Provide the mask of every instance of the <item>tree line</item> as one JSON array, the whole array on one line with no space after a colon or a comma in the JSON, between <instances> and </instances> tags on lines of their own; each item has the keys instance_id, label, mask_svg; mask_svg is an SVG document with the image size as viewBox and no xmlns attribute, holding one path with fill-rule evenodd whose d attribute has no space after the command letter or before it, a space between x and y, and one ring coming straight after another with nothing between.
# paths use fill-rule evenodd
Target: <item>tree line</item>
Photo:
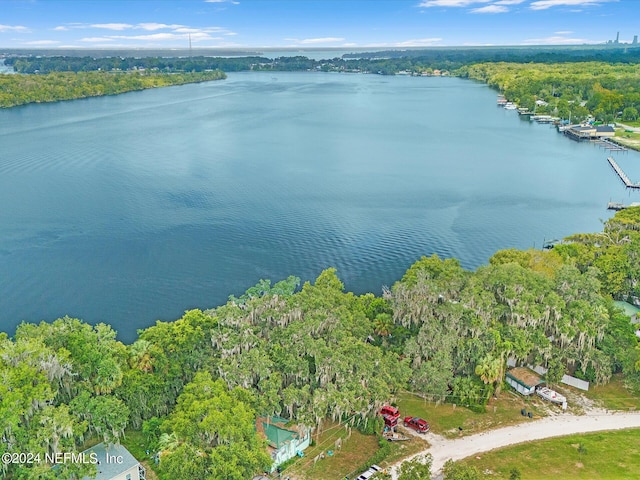
<instances>
[{"instance_id":1,"label":"tree line","mask_svg":"<svg viewBox=\"0 0 640 480\"><path fill-rule=\"evenodd\" d=\"M141 71L117 72L92 71L88 72L56 72L39 75L22 75L10 74L0 75L0 108L4 108L33 103L53 102L73 99L116 94L144 89L223 79L227 77L221 70L212 71L181 73L166 73Z\"/></svg>"},{"instance_id":2,"label":"tree line","mask_svg":"<svg viewBox=\"0 0 640 480\"><path fill-rule=\"evenodd\" d=\"M504 93L507 99L540 114L550 113L577 123L591 116L607 124L617 118L628 121L637 120L640 107L640 93L637 80L640 74L640 63L615 64L600 62L564 63L552 64L532 63L528 64L500 62L476 64L462 67L455 73L462 77L482 81ZM536 100L543 100L546 104L536 104Z\"/></svg>"},{"instance_id":3,"label":"tree line","mask_svg":"<svg viewBox=\"0 0 640 480\"><path fill-rule=\"evenodd\" d=\"M315 60L302 55L290 57L284 56L269 58L259 55L219 57L208 55L189 54L184 56L173 56L176 54L158 55L156 51L147 56L102 55L98 56L42 55L10 55L4 61L18 73L45 73L57 71L126 71L136 69L152 69L169 72L203 71L209 69L218 69L226 72L258 69L281 70L311 70L325 68L333 70L359 69L363 71L393 73L403 70L423 70L427 68L453 70L465 65L490 62L531 63L599 62L616 63L638 63L640 59L640 46L613 46L592 45L588 46L475 47L471 48L434 47L426 49L394 50L352 53L325 59Z\"/></svg>"},{"instance_id":4,"label":"tree line","mask_svg":"<svg viewBox=\"0 0 640 480\"><path fill-rule=\"evenodd\" d=\"M313 283L290 277L274 284L265 280L221 306L207 311L193 310L174 322L161 322L140 332L137 341L124 346L109 325L90 325L66 316L51 323L21 324L13 338L0 333L0 454L24 451L50 453L82 450L87 441L121 442L127 429L143 431L148 451L159 452L159 478L244 479L269 468L271 460L253 426L257 415L280 415L321 432L328 420L343 421L368 433L378 429L377 410L403 388L427 397L483 411L489 397L500 392L508 357L548 367L547 381L554 384L566 371L596 383L604 383L620 371L631 388L640 388L640 348L628 318L612 304L614 298L637 299L640 274L640 207L617 212L600 233L575 235L549 251L502 250L476 271L465 271L456 260L425 256L409 268L402 279L380 296L347 293L334 268L323 271ZM3 478L17 479L80 478L94 467L64 464L58 472L45 464L1 465Z\"/></svg>"},{"instance_id":5,"label":"tree line","mask_svg":"<svg viewBox=\"0 0 640 480\"><path fill-rule=\"evenodd\" d=\"M451 75L483 81L505 94L507 99L540 114L551 114L577 123L591 117L606 123L619 119L626 121L637 121L640 110L640 93L637 88L637 79L640 74L640 47L616 48L611 47L521 48L434 49L411 51L397 51L355 54L323 60L314 60L303 56L281 57L272 59L258 56L224 58L200 56L178 57L76 57L72 56L10 57L4 61L18 73L39 75L19 76L0 75L0 107L89 96L120 93L124 91L224 78L222 71L308 71L376 73L386 75L405 72L417 75L431 74L436 70L446 71ZM76 72L76 77L67 73Z\"/></svg>"}]
</instances>

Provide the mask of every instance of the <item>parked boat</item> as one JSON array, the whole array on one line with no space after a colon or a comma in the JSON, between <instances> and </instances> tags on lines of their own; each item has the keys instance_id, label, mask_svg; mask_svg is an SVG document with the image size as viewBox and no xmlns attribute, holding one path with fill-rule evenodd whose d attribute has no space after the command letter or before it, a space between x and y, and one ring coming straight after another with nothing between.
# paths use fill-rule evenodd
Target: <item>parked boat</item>
<instances>
[{"instance_id":1,"label":"parked boat","mask_svg":"<svg viewBox=\"0 0 640 480\"><path fill-rule=\"evenodd\" d=\"M513 103L509 102L504 105L504 107L505 109L510 110L515 110L517 107L518 106Z\"/></svg>"},{"instance_id":2,"label":"parked boat","mask_svg":"<svg viewBox=\"0 0 640 480\"><path fill-rule=\"evenodd\" d=\"M547 387L541 387L536 390L536 393L542 398L553 403L561 405L563 409L566 409L567 404L566 397L551 389Z\"/></svg>"}]
</instances>

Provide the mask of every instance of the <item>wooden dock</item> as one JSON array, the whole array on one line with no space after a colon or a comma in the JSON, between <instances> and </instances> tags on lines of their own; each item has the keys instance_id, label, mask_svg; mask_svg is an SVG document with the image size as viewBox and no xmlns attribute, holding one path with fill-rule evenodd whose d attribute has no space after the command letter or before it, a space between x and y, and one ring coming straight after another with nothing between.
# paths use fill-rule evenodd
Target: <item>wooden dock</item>
<instances>
[{"instance_id":1,"label":"wooden dock","mask_svg":"<svg viewBox=\"0 0 640 480\"><path fill-rule=\"evenodd\" d=\"M640 183L632 183L628 177L615 161L612 157L608 157L607 160L614 170L618 175L627 188L640 189Z\"/></svg>"},{"instance_id":2,"label":"wooden dock","mask_svg":"<svg viewBox=\"0 0 640 480\"><path fill-rule=\"evenodd\" d=\"M603 138L596 140L595 144L596 143L599 146L604 148L610 151L625 152L627 152L627 148L614 142L607 138Z\"/></svg>"}]
</instances>

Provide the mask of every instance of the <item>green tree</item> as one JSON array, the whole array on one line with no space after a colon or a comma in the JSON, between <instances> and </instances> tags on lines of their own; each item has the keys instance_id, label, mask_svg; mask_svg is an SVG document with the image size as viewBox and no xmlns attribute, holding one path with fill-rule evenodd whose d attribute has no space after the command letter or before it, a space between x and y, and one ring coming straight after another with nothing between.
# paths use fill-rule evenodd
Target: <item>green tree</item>
<instances>
[{"instance_id":1,"label":"green tree","mask_svg":"<svg viewBox=\"0 0 640 480\"><path fill-rule=\"evenodd\" d=\"M250 405L253 401L251 393L241 388L228 389L227 385L220 379L214 381L209 373L199 372L180 395L175 409L161 427L165 433L174 434L179 443L174 449L165 450L161 455L160 472L164 478L201 478L207 480L240 479L249 478L254 474L268 469L271 462L265 448L265 443L258 438L255 429L255 413ZM191 462L184 462L191 455L195 456ZM217 463L224 462L224 466Z\"/></svg>"},{"instance_id":2,"label":"green tree","mask_svg":"<svg viewBox=\"0 0 640 480\"><path fill-rule=\"evenodd\" d=\"M443 476L444 480L480 480L480 472L474 467L465 465L459 462L453 462L452 460L448 460L444 465L443 470Z\"/></svg>"},{"instance_id":3,"label":"green tree","mask_svg":"<svg viewBox=\"0 0 640 480\"><path fill-rule=\"evenodd\" d=\"M623 111L622 116L622 120L625 121L634 121L638 119L638 110L634 107L626 107Z\"/></svg>"},{"instance_id":4,"label":"green tree","mask_svg":"<svg viewBox=\"0 0 640 480\"><path fill-rule=\"evenodd\" d=\"M487 356L482 359L478 365L476 365L475 372L485 384L490 384L494 386L494 392L499 395L499 385L501 384L504 374L504 363L503 358Z\"/></svg>"},{"instance_id":5,"label":"green tree","mask_svg":"<svg viewBox=\"0 0 640 480\"><path fill-rule=\"evenodd\" d=\"M426 454L404 462L400 465L398 480L423 480L431 477L431 472L432 458L430 454Z\"/></svg>"},{"instance_id":6,"label":"green tree","mask_svg":"<svg viewBox=\"0 0 640 480\"><path fill-rule=\"evenodd\" d=\"M377 335L385 337L390 335L394 326L392 316L387 313L379 313L375 318L373 323L374 327L374 330Z\"/></svg>"}]
</instances>

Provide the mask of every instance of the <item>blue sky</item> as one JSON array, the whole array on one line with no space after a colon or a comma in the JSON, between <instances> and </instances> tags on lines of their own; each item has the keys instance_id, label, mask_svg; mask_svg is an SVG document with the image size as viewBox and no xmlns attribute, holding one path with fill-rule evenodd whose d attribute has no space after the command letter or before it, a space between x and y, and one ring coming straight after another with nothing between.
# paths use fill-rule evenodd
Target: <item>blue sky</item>
<instances>
[{"instance_id":1,"label":"blue sky","mask_svg":"<svg viewBox=\"0 0 640 480\"><path fill-rule=\"evenodd\" d=\"M343 48L430 46L566 44L601 43L614 38L619 30L621 42L630 42L635 34L640 35L640 0L137 0L0 0L0 48L188 48L190 36L193 47L260 48L274 47Z\"/></svg>"}]
</instances>

